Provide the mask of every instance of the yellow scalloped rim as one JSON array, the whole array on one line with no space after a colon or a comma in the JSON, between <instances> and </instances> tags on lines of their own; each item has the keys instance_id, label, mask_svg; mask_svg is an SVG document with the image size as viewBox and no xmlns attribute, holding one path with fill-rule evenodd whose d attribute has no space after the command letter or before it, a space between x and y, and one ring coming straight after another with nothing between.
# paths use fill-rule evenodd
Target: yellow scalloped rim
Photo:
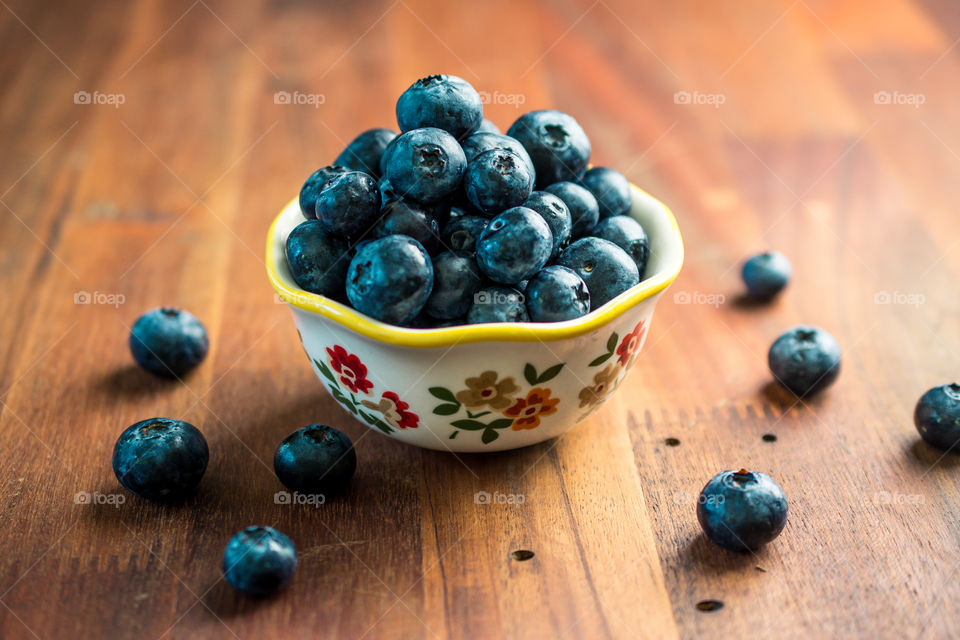
<instances>
[{"instance_id":1,"label":"yellow scalloped rim","mask_svg":"<svg viewBox=\"0 0 960 640\"><path fill-rule=\"evenodd\" d=\"M635 185L631 185L656 203L667 217L674 237L666 241L675 243L677 248L672 264L619 296L598 310L576 319L557 323L495 323L468 325L434 329L410 329L386 324L364 315L347 306L317 294L313 294L292 286L278 273L276 266L278 258L274 238L278 224L284 212L298 200L294 198L275 218L267 234L266 269L273 288L287 304L305 311L321 315L359 334L375 340L399 346L421 348L448 347L457 344L485 342L541 342L564 340L597 330L614 320L631 308L667 288L677 278L683 263L684 254L681 234L676 220L670 209Z\"/></svg>"}]
</instances>

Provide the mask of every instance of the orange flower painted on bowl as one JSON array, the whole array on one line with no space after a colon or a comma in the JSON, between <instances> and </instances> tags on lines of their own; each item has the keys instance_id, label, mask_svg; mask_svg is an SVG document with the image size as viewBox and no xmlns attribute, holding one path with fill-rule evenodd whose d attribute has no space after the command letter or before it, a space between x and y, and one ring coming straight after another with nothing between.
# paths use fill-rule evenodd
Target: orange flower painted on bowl
<instances>
[{"instance_id":1,"label":"orange flower painted on bowl","mask_svg":"<svg viewBox=\"0 0 960 640\"><path fill-rule=\"evenodd\" d=\"M593 380L593 385L585 387L579 392L579 408L591 407L600 403L616 388L616 379L619 373L618 369L614 364L610 364L604 369L596 373Z\"/></svg>"},{"instance_id":2,"label":"orange flower painted on bowl","mask_svg":"<svg viewBox=\"0 0 960 640\"><path fill-rule=\"evenodd\" d=\"M357 356L348 352L341 346L336 345L332 348L326 348L329 359L329 363L334 372L338 375L340 381L354 393L368 394L373 385L367 378L367 369Z\"/></svg>"},{"instance_id":3,"label":"orange flower painted on bowl","mask_svg":"<svg viewBox=\"0 0 960 640\"><path fill-rule=\"evenodd\" d=\"M494 371L486 371L475 377L468 378L464 381L467 388L456 393L455 398L466 407L472 409L488 406L498 411L510 406L519 390L512 377L508 377L498 380L498 374Z\"/></svg>"},{"instance_id":4,"label":"orange flower painted on bowl","mask_svg":"<svg viewBox=\"0 0 960 640\"><path fill-rule=\"evenodd\" d=\"M540 417L555 413L559 398L551 398L551 389L536 387L528 392L525 398L518 398L514 404L503 413L514 420L511 428L516 431L537 428L540 424Z\"/></svg>"},{"instance_id":5,"label":"orange flower painted on bowl","mask_svg":"<svg viewBox=\"0 0 960 640\"><path fill-rule=\"evenodd\" d=\"M626 367L629 361L637 352L645 334L644 321L640 321L632 332L624 336L616 351L620 365Z\"/></svg>"},{"instance_id":6,"label":"orange flower painted on bowl","mask_svg":"<svg viewBox=\"0 0 960 640\"><path fill-rule=\"evenodd\" d=\"M395 392L389 391L383 393L379 402L375 403L365 399L361 401L364 406L379 412L383 417L385 421L393 427L401 429L412 428L417 428L419 423L419 417L415 413L408 411L409 407L408 403L401 400Z\"/></svg>"}]
</instances>

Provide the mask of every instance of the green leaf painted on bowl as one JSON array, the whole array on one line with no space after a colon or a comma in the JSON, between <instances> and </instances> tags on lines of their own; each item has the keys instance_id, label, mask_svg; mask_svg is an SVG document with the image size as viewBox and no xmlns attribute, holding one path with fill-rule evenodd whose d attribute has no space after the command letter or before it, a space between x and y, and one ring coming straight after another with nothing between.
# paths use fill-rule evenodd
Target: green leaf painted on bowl
<instances>
[{"instance_id":1,"label":"green leaf painted on bowl","mask_svg":"<svg viewBox=\"0 0 960 640\"><path fill-rule=\"evenodd\" d=\"M613 356L613 352L609 352L596 358L590 362L588 366L593 367L599 366L605 362Z\"/></svg>"},{"instance_id":2,"label":"green leaf painted on bowl","mask_svg":"<svg viewBox=\"0 0 960 640\"><path fill-rule=\"evenodd\" d=\"M608 340L606 347L608 352L613 353L618 343L619 339L618 333L614 332Z\"/></svg>"},{"instance_id":3,"label":"green leaf painted on bowl","mask_svg":"<svg viewBox=\"0 0 960 640\"><path fill-rule=\"evenodd\" d=\"M492 412L488 410L474 413L468 410L466 411L468 418L475 419L488 415Z\"/></svg>"},{"instance_id":4,"label":"green leaf painted on bowl","mask_svg":"<svg viewBox=\"0 0 960 640\"><path fill-rule=\"evenodd\" d=\"M455 439L456 437L460 432L461 431L455 430L450 434L449 439Z\"/></svg>"},{"instance_id":5,"label":"green leaf painted on bowl","mask_svg":"<svg viewBox=\"0 0 960 640\"><path fill-rule=\"evenodd\" d=\"M327 365L320 361L315 358L313 361L323 376L335 385L339 385L337 381L333 374L327 366Z\"/></svg>"},{"instance_id":6,"label":"green leaf painted on bowl","mask_svg":"<svg viewBox=\"0 0 960 640\"><path fill-rule=\"evenodd\" d=\"M488 426L476 420L464 419L462 420L457 420L450 423L454 427L465 430L480 430L485 428Z\"/></svg>"},{"instance_id":7,"label":"green leaf painted on bowl","mask_svg":"<svg viewBox=\"0 0 960 640\"><path fill-rule=\"evenodd\" d=\"M481 437L481 441L485 444L489 444L495 440L499 437L499 432L491 428L487 428L489 429L484 430Z\"/></svg>"},{"instance_id":8,"label":"green leaf painted on bowl","mask_svg":"<svg viewBox=\"0 0 960 640\"><path fill-rule=\"evenodd\" d=\"M393 432L393 428L380 419L363 411L358 409L357 412L360 418L364 419L369 423L373 425L384 433L389 434Z\"/></svg>"},{"instance_id":9,"label":"green leaf painted on bowl","mask_svg":"<svg viewBox=\"0 0 960 640\"><path fill-rule=\"evenodd\" d=\"M433 413L437 415L452 415L456 413L460 410L460 404L441 404L433 409Z\"/></svg>"},{"instance_id":10,"label":"green leaf painted on bowl","mask_svg":"<svg viewBox=\"0 0 960 640\"><path fill-rule=\"evenodd\" d=\"M451 391L444 387L435 386L437 387L430 387L428 390L430 394L439 399L459 406L459 402Z\"/></svg>"},{"instance_id":11,"label":"green leaf painted on bowl","mask_svg":"<svg viewBox=\"0 0 960 640\"><path fill-rule=\"evenodd\" d=\"M558 375L566 363L560 363L551 367L550 367L537 377L535 384L541 384L553 379Z\"/></svg>"},{"instance_id":12,"label":"green leaf painted on bowl","mask_svg":"<svg viewBox=\"0 0 960 640\"><path fill-rule=\"evenodd\" d=\"M535 367L531 364L527 363L524 368L523 374L528 384L532 386L537 384L537 371Z\"/></svg>"}]
</instances>

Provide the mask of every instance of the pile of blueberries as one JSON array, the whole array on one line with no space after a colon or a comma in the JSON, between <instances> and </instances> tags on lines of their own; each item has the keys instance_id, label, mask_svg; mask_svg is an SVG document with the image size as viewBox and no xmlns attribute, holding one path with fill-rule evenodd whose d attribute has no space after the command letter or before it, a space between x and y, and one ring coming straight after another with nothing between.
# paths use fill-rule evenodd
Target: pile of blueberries
<instances>
[{"instance_id":1,"label":"pile of blueberries","mask_svg":"<svg viewBox=\"0 0 960 640\"><path fill-rule=\"evenodd\" d=\"M617 171L602 167L588 168L592 144L572 116L553 110L532 111L519 117L504 135L484 116L480 95L468 82L451 75L432 75L416 81L399 98L395 109L401 134L388 129L370 129L358 135L331 164L311 173L300 191L299 204L304 220L286 238L286 256L292 276L302 289L340 301L377 320L404 327L427 328L490 322L556 322L574 319L598 308L641 281L650 254L647 233L628 213L632 204L630 182Z\"/></svg>"}]
</instances>

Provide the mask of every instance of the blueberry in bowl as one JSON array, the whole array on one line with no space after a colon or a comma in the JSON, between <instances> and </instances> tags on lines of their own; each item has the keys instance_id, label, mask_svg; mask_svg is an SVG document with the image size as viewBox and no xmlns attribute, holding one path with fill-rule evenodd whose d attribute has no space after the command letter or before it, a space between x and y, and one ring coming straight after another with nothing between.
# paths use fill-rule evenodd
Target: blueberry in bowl
<instances>
[{"instance_id":1,"label":"blueberry in bowl","mask_svg":"<svg viewBox=\"0 0 960 640\"><path fill-rule=\"evenodd\" d=\"M493 281L502 284L515 284L530 277L544 267L551 254L553 243L552 234L549 227L542 217L533 210L518 206L509 209L495 217L484 230L478 241L476 251L477 261L481 271Z\"/></svg>"},{"instance_id":2,"label":"blueberry in bowl","mask_svg":"<svg viewBox=\"0 0 960 640\"><path fill-rule=\"evenodd\" d=\"M467 164L463 151L456 139L445 131L437 128L421 128L408 131L397 137L389 155L384 174L396 192L402 196L421 203L436 203L450 196L460 187Z\"/></svg>"},{"instance_id":3,"label":"blueberry in bowl","mask_svg":"<svg viewBox=\"0 0 960 640\"><path fill-rule=\"evenodd\" d=\"M457 139L461 139L474 131L480 126L483 119L482 101L478 92L467 82L457 76L438 74L422 78L413 83L399 98L396 105L396 116L402 132L428 127L443 129Z\"/></svg>"},{"instance_id":4,"label":"blueberry in bowl","mask_svg":"<svg viewBox=\"0 0 960 640\"><path fill-rule=\"evenodd\" d=\"M487 215L493 215L523 203L532 192L533 184L533 175L520 156L511 151L502 149L492 149L475 157L468 165L464 179L464 184L467 198L476 209Z\"/></svg>"},{"instance_id":5,"label":"blueberry in bowl","mask_svg":"<svg viewBox=\"0 0 960 640\"><path fill-rule=\"evenodd\" d=\"M346 291L349 301L355 309L375 319L396 324L403 324L410 321L420 313L430 296L433 286L433 269L430 257L422 245L410 237L401 235L391 235L369 242L359 249L349 264L346 280Z\"/></svg>"},{"instance_id":6,"label":"blueberry in bowl","mask_svg":"<svg viewBox=\"0 0 960 640\"><path fill-rule=\"evenodd\" d=\"M526 113L519 117L507 131L507 135L519 141L527 151L534 165L536 176L536 185L539 190L556 182L567 181L580 181L587 169L591 151L591 144L585 132L576 120L570 115L555 110L540 110Z\"/></svg>"},{"instance_id":7,"label":"blueberry in bowl","mask_svg":"<svg viewBox=\"0 0 960 640\"><path fill-rule=\"evenodd\" d=\"M384 128L375 128L363 132L353 139L335 160L334 165L346 168L350 170L364 172L376 178L380 177L380 162L385 150L397 135L395 131Z\"/></svg>"}]
</instances>

